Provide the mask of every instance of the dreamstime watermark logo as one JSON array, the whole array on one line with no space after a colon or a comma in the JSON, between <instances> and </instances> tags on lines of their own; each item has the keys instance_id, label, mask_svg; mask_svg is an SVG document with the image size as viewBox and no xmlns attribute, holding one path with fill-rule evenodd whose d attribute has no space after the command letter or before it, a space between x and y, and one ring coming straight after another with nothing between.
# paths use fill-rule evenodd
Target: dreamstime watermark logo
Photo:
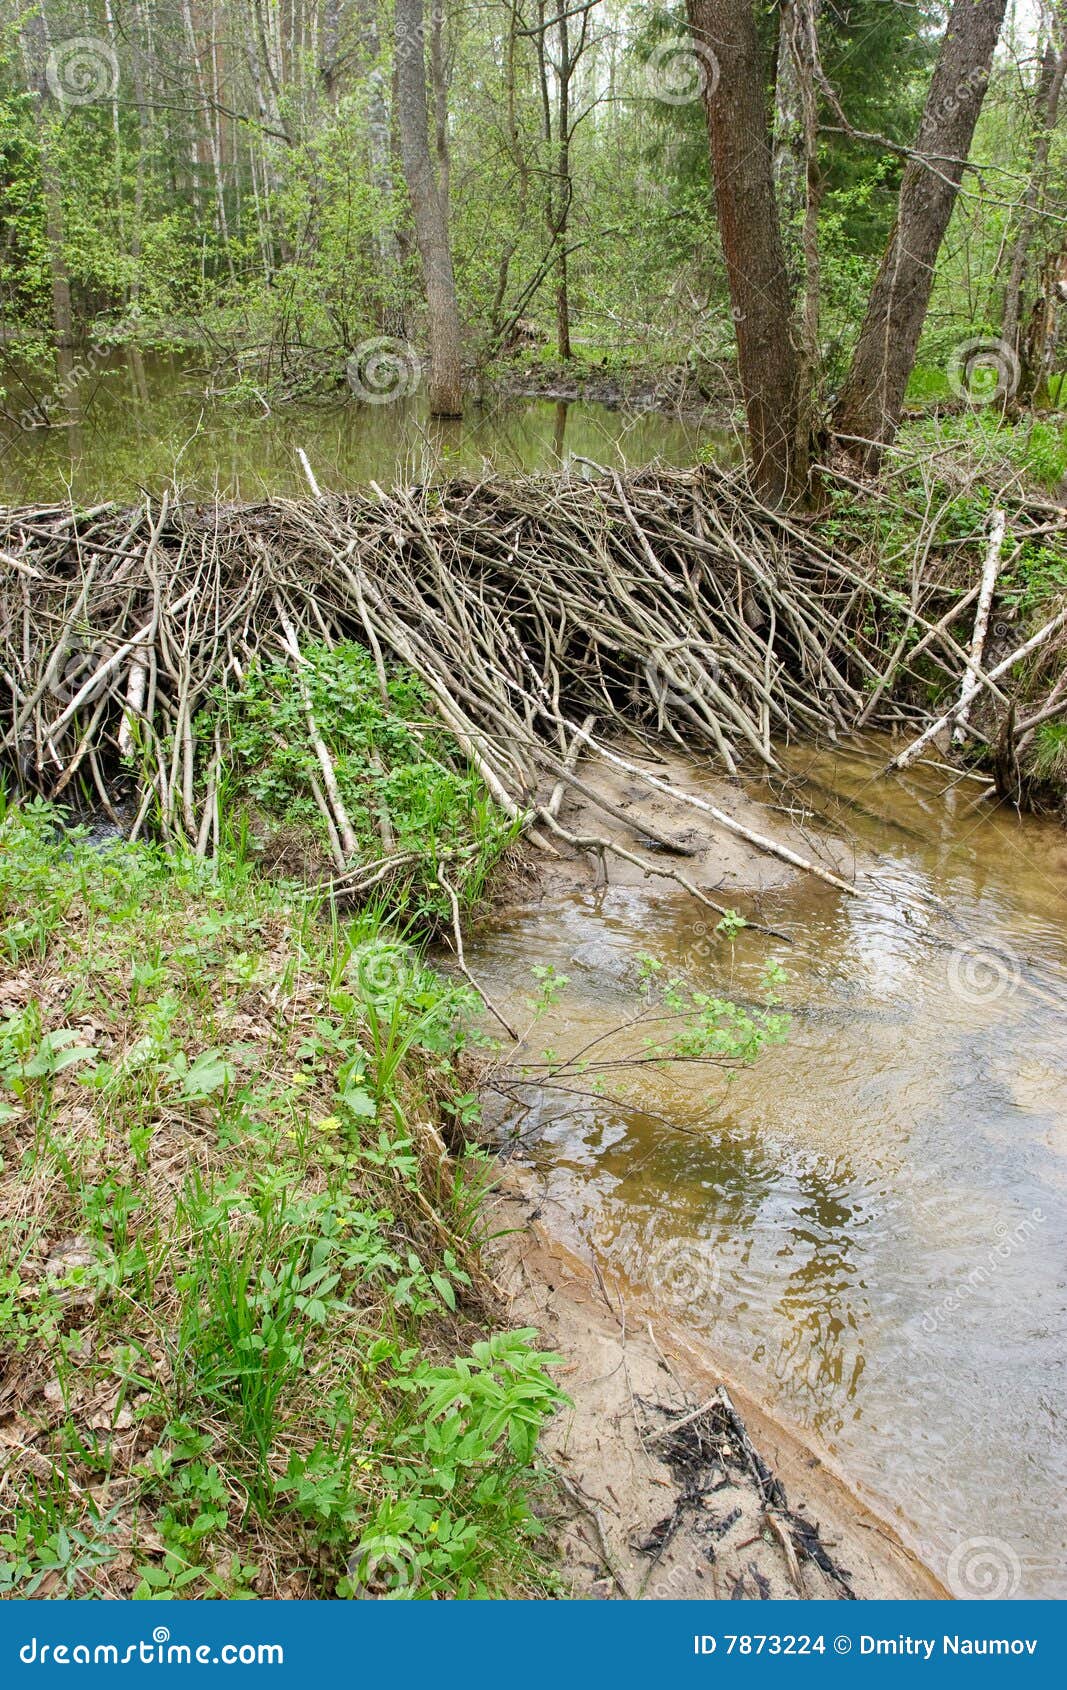
<instances>
[{"instance_id":1,"label":"dreamstime watermark logo","mask_svg":"<svg viewBox=\"0 0 1067 1690\"><path fill-rule=\"evenodd\" d=\"M21 412L18 418L19 427L26 432L52 425L53 419L51 413L77 394L80 384L97 371L118 343L136 336L139 319L134 311L128 317L111 331L107 341L94 341L78 357L50 391Z\"/></svg>"},{"instance_id":2,"label":"dreamstime watermark logo","mask_svg":"<svg viewBox=\"0 0 1067 1690\"><path fill-rule=\"evenodd\" d=\"M644 664L645 677L661 719L667 708L677 709L680 705L698 709L713 702L721 671L719 661L712 647L704 642L677 641L658 645Z\"/></svg>"},{"instance_id":3,"label":"dreamstime watermark logo","mask_svg":"<svg viewBox=\"0 0 1067 1690\"><path fill-rule=\"evenodd\" d=\"M972 1537L958 1544L949 1557L946 1570L946 1581L954 1597L961 1600L1003 1600L1016 1594L1021 1581L1021 1564L1015 1549L1003 1540L991 1537Z\"/></svg>"},{"instance_id":4,"label":"dreamstime watermark logo","mask_svg":"<svg viewBox=\"0 0 1067 1690\"><path fill-rule=\"evenodd\" d=\"M389 336L381 336L364 342L355 349L346 366L347 378L352 391L363 403L384 404L411 397L418 389L422 376L422 364L413 346L408 342Z\"/></svg>"},{"instance_id":5,"label":"dreamstime watermark logo","mask_svg":"<svg viewBox=\"0 0 1067 1690\"><path fill-rule=\"evenodd\" d=\"M952 392L972 406L981 406L1005 401L1014 395L1019 385L1020 367L1018 357L1005 340L989 337L978 337L961 343L954 350L948 366L947 377Z\"/></svg>"},{"instance_id":6,"label":"dreamstime watermark logo","mask_svg":"<svg viewBox=\"0 0 1067 1690\"><path fill-rule=\"evenodd\" d=\"M911 1318L903 1329L914 1340L921 1336L933 1337L949 1318L958 1313L995 1278L1002 1265L1032 1240L1039 1228L1045 1224L1046 1217L1040 1207L1036 1207L1012 1229L1003 1221L996 1226L997 1241L980 1261L934 1306Z\"/></svg>"},{"instance_id":7,"label":"dreamstime watermark logo","mask_svg":"<svg viewBox=\"0 0 1067 1690\"><path fill-rule=\"evenodd\" d=\"M85 106L113 97L119 86L119 66L116 54L108 43L95 36L79 36L69 38L50 49L46 62L45 75L49 90L57 101L66 106Z\"/></svg>"},{"instance_id":8,"label":"dreamstime watermark logo","mask_svg":"<svg viewBox=\"0 0 1067 1690\"><path fill-rule=\"evenodd\" d=\"M950 117L964 101L984 91L988 81L988 72L983 68L975 67L957 82L952 91L941 104L939 111L941 117Z\"/></svg>"},{"instance_id":9,"label":"dreamstime watermark logo","mask_svg":"<svg viewBox=\"0 0 1067 1690\"><path fill-rule=\"evenodd\" d=\"M284 1647L277 1643L175 1643L167 1626L154 1627L151 1638L121 1645L107 1642L53 1644L32 1638L19 1649L19 1660L24 1665L113 1667L132 1664L158 1667L199 1665L278 1666L285 1664Z\"/></svg>"},{"instance_id":10,"label":"dreamstime watermark logo","mask_svg":"<svg viewBox=\"0 0 1067 1690\"><path fill-rule=\"evenodd\" d=\"M397 997L411 980L417 970L415 954L409 947L399 942L381 941L358 946L351 952L346 969L364 998L373 1002Z\"/></svg>"},{"instance_id":11,"label":"dreamstime watermark logo","mask_svg":"<svg viewBox=\"0 0 1067 1690\"><path fill-rule=\"evenodd\" d=\"M363 1600L410 1599L419 1583L419 1571L413 1547L398 1536L382 1535L363 1539L347 1562L347 1581L350 1595Z\"/></svg>"},{"instance_id":12,"label":"dreamstime watermark logo","mask_svg":"<svg viewBox=\"0 0 1067 1690\"><path fill-rule=\"evenodd\" d=\"M986 1006L1012 994L1021 983L1022 971L1019 959L1010 947L998 941L982 941L957 947L950 956L948 967L948 981L953 994L966 1003L975 1006Z\"/></svg>"},{"instance_id":13,"label":"dreamstime watermark logo","mask_svg":"<svg viewBox=\"0 0 1067 1690\"><path fill-rule=\"evenodd\" d=\"M646 63L645 70L646 85L652 98L662 103L677 106L687 105L703 97L712 98L718 85L720 73L719 61L713 51L705 44L688 36L666 39L656 46Z\"/></svg>"},{"instance_id":14,"label":"dreamstime watermark logo","mask_svg":"<svg viewBox=\"0 0 1067 1690\"><path fill-rule=\"evenodd\" d=\"M666 1240L653 1248L649 1256L645 1276L653 1287L662 1292L675 1306L704 1309L718 1294L721 1276L720 1265L714 1252L700 1241Z\"/></svg>"},{"instance_id":15,"label":"dreamstime watermark logo","mask_svg":"<svg viewBox=\"0 0 1067 1690\"><path fill-rule=\"evenodd\" d=\"M47 680L49 694L65 707L74 699L85 680L87 667L92 654L75 645L58 653L52 662Z\"/></svg>"}]
</instances>

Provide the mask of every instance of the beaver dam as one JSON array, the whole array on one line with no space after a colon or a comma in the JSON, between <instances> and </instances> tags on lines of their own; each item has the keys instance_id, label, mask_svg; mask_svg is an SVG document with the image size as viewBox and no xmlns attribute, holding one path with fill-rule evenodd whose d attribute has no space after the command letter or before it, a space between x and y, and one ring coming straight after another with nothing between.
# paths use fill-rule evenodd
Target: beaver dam
<instances>
[{"instance_id":1,"label":"beaver dam","mask_svg":"<svg viewBox=\"0 0 1067 1690\"><path fill-rule=\"evenodd\" d=\"M1063 829L996 801L1030 797L1028 748L1067 703L1067 607L1022 619L1000 582L1025 546L1063 547L1067 511L1015 495L956 541L920 534L906 558L878 556L862 506L833 522L768 510L724 468L618 473L579 459L565 475L380 489L299 499L7 509L0 513L0 752L11 787L221 865L236 843L285 875L309 881L311 909L400 911L409 935L433 929L507 1041L482 1075L488 1127L519 1173L509 1196L590 1270L601 1303L594 1340L557 1287L560 1255L515 1307L565 1353L603 1359L618 1400L575 1365L576 1416L558 1463L598 1567L621 1594L708 1594L702 1575L735 1539L740 1560L717 1594L781 1594L820 1573L827 1594L900 1594L916 1587L853 1583L863 1522L828 1556L804 1509L816 1449L856 1484L955 1595L1059 1593L1053 1503L1065 1469L1058 1366L1062 1337L1064 1009L1067 1005ZM685 1323L747 1394L800 1436L783 1462L790 1504L724 1395L680 1397L659 1333L638 1358L622 1306L632 1290ZM639 1443L616 1450L621 1464L658 1449L671 1475L627 1492L595 1468L602 1423L633 1408ZM468 817L452 829L398 763L400 738ZM664 1046L659 1022L685 1009L704 1030ZM730 1496L704 1505L746 1471L754 1488L744 1508ZM429 1127L434 1157L456 1153L457 1133ZM503 852L507 867L487 904L488 870ZM320 1126L337 1129L326 1087Z\"/></svg>"},{"instance_id":2,"label":"beaver dam","mask_svg":"<svg viewBox=\"0 0 1067 1690\"><path fill-rule=\"evenodd\" d=\"M1000 556L1036 536L1065 533L1064 513L1041 503L993 514L980 581L960 580L959 547L915 561L909 591L881 584L848 537L838 541L756 501L741 478L719 469L622 477L588 462L564 477L451 483L364 495L205 506L147 500L139 507L9 509L0 516L1 754L48 797L83 795L112 812L115 775L131 768L137 793L134 838L150 818L165 838L180 831L204 853L218 843L218 787L227 752L208 704L268 656L301 670L301 643L358 639L370 648L385 688L385 657L397 658L422 678L442 719L498 804L550 852L553 837L597 851L619 851L599 836L569 837L557 819L563 792L595 790L596 765L620 766L607 741L621 728L651 733L702 752L732 775L743 760L775 770L781 740L831 736L865 724L911 734L902 763L941 729L996 743L1002 775L1020 741L1061 704L1064 609L1024 639L990 618ZM313 793L328 826L336 874L354 893L404 870L384 835L380 861L353 863L353 835L322 735L309 708L304 726L321 768ZM1019 721L1006 692L1020 672L1048 669L1048 695ZM647 833L643 862L684 882L685 846ZM987 666L983 660L994 631L1008 648ZM731 820L693 802L697 817L727 828ZM934 723L924 705L932 690L945 702Z\"/></svg>"}]
</instances>

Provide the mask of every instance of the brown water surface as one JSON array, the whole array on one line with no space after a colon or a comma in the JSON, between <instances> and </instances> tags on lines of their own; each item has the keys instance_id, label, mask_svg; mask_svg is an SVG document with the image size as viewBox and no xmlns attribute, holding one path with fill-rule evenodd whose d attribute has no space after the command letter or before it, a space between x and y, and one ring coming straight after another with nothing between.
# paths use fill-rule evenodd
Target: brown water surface
<instances>
[{"instance_id":1,"label":"brown water surface","mask_svg":"<svg viewBox=\"0 0 1067 1690\"><path fill-rule=\"evenodd\" d=\"M532 964L553 964L570 982L532 1042L567 1054L635 1013L641 1002L639 953L650 953L697 983L743 1000L759 1000L759 976L769 956L789 971L790 1042L731 1078L712 1068L643 1070L630 1097L594 1096L592 1075L565 1097L531 1088L521 1092L508 1120L543 1176L546 1220L561 1236L655 1293L705 1338L739 1379L834 1458L959 1594L1065 1595L1067 1463L1067 840L1061 828L979 803L980 786L923 767L887 781L879 775L886 747L870 742L839 751L793 753L800 797L854 839L860 860L875 868L854 900L809 879L761 901L763 915L790 932L792 945L749 932L731 945L710 932L692 902L652 890L606 889L516 911L470 953L491 992L516 1006L530 993ZM638 1048L639 1029L606 1048Z\"/></svg>"},{"instance_id":2,"label":"brown water surface","mask_svg":"<svg viewBox=\"0 0 1067 1690\"><path fill-rule=\"evenodd\" d=\"M191 497L255 498L266 495L307 495L308 483L297 454L302 447L322 488L345 491L376 482L423 481L459 474L512 473L558 470L584 457L619 469L651 463L690 464L711 440L719 457L735 449L721 427L641 409L538 399L499 399L471 404L463 421L431 420L421 395L385 403L358 403L342 378L336 393L313 404L290 403L271 410L250 391L220 393L210 370L191 355L146 357L118 351L80 362L81 378L58 390L42 377L21 380L10 363L0 373L0 504L45 502L72 496L76 501L131 500L175 482Z\"/></svg>"}]
</instances>

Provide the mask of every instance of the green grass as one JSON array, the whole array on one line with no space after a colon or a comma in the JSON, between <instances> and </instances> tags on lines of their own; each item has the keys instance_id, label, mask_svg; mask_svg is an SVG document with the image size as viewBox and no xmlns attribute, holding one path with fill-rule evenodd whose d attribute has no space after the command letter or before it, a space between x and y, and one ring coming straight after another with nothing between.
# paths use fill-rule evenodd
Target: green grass
<instances>
[{"instance_id":1,"label":"green grass","mask_svg":"<svg viewBox=\"0 0 1067 1690\"><path fill-rule=\"evenodd\" d=\"M1067 722L1050 721L1039 726L1035 731L1029 758L1029 767L1034 780L1040 784L1055 787L1060 790L1067 788Z\"/></svg>"},{"instance_id":2,"label":"green grass","mask_svg":"<svg viewBox=\"0 0 1067 1690\"><path fill-rule=\"evenodd\" d=\"M542 1592L549 1578L536 1548L536 1432L561 1399L532 1333L498 1331L478 1252L486 1159L458 1143L446 1158L436 1124L469 1112L473 999L434 973L369 910L350 924L315 919L302 890L266 885L244 859L223 858L214 874L189 856L142 845L96 850L39 803L0 812L0 1234L0 1355L12 1417L0 1506L0 1591L16 1596L461 1596Z\"/></svg>"},{"instance_id":3,"label":"green grass","mask_svg":"<svg viewBox=\"0 0 1067 1690\"><path fill-rule=\"evenodd\" d=\"M1027 412L1018 417L1005 416L999 404L979 405L950 417L907 419L898 438L903 449L953 451L989 481L1006 480L1013 475L1021 475L1023 482L1054 493L1067 475L1067 421L1062 414L1043 415ZM928 391L909 392L915 398L942 397L937 388L939 372L926 372ZM918 377L920 388L926 379Z\"/></svg>"}]
</instances>

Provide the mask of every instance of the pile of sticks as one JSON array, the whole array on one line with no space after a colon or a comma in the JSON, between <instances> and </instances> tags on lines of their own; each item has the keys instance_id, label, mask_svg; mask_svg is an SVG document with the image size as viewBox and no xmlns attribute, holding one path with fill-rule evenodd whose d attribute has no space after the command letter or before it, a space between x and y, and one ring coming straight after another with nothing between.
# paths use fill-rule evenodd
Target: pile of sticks
<instances>
[{"instance_id":1,"label":"pile of sticks","mask_svg":"<svg viewBox=\"0 0 1067 1690\"><path fill-rule=\"evenodd\" d=\"M565 834L557 818L568 787L596 800L595 776L577 772L580 760L611 759L621 731L669 738L733 773L744 761L776 767L776 746L791 736L834 736L859 722L922 727L924 716L895 683L908 667L902 651L890 686L878 631L887 611L923 630L924 657L942 672L946 689L974 683L974 656L952 633L961 593L933 579L909 603L879 586L860 561L790 515L762 507L739 475L714 467L621 477L587 463L560 477L473 481L238 505L145 502L140 506L0 510L0 756L30 786L53 798L84 796L111 813L118 792L136 784L135 832L150 825L210 853L218 843L217 792L227 759L223 733L202 707L219 685L238 689L257 658L282 658L299 674L304 642L358 639L371 650L383 684L389 659L399 659L420 675L439 715L503 809L540 835ZM335 809L329 755L308 707L308 736L321 764L324 804Z\"/></svg>"}]
</instances>

